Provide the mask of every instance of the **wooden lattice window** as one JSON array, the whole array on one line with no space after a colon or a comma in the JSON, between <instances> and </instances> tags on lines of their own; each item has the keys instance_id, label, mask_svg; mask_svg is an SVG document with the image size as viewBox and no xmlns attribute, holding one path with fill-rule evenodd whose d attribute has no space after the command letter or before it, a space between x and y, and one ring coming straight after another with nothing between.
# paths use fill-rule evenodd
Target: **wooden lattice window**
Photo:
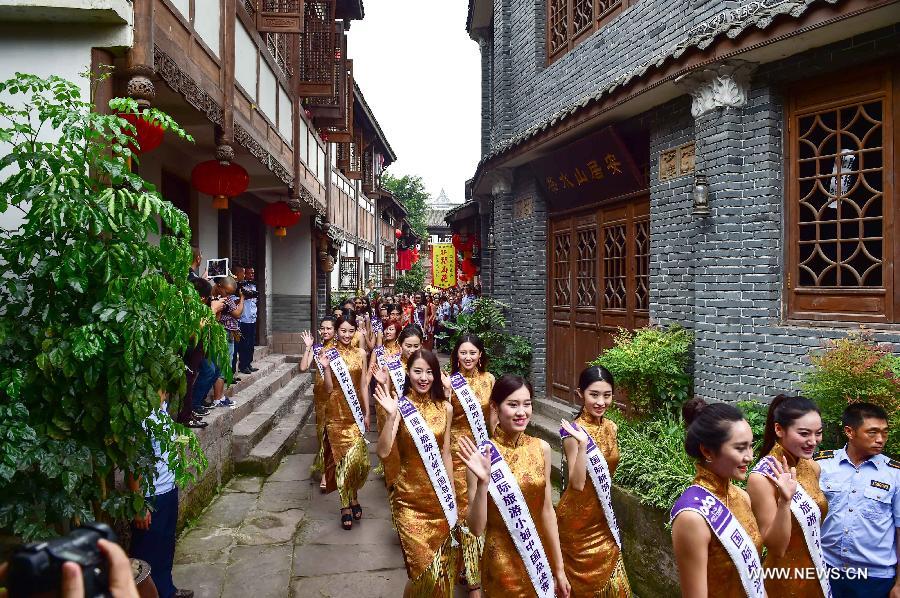
<instances>
[{"instance_id":1,"label":"wooden lattice window","mask_svg":"<svg viewBox=\"0 0 900 598\"><path fill-rule=\"evenodd\" d=\"M382 280L385 287L393 285L395 281L395 253L393 247L384 247L384 259L383 276Z\"/></svg>"},{"instance_id":2,"label":"wooden lattice window","mask_svg":"<svg viewBox=\"0 0 900 598\"><path fill-rule=\"evenodd\" d=\"M301 36L301 59L299 63L299 74L300 80L299 95L303 97L333 96L335 92L334 85L334 65L336 58L334 53L336 32L335 13L335 0L306 0L304 4L304 30Z\"/></svg>"},{"instance_id":3,"label":"wooden lattice window","mask_svg":"<svg viewBox=\"0 0 900 598\"><path fill-rule=\"evenodd\" d=\"M604 281L603 310L616 309L625 309L627 300L626 281L626 255L627 251L626 234L626 223L620 223L602 227L603 240Z\"/></svg>"},{"instance_id":4,"label":"wooden lattice window","mask_svg":"<svg viewBox=\"0 0 900 598\"><path fill-rule=\"evenodd\" d=\"M570 231L563 231L555 235L554 242L554 304L558 306L567 306L571 305L570 268L569 264L571 243Z\"/></svg>"},{"instance_id":5,"label":"wooden lattice window","mask_svg":"<svg viewBox=\"0 0 900 598\"><path fill-rule=\"evenodd\" d=\"M634 255L635 267L634 284L635 310L644 311L649 311L649 265L650 243L649 220L645 219L634 222Z\"/></svg>"},{"instance_id":6,"label":"wooden lattice window","mask_svg":"<svg viewBox=\"0 0 900 598\"><path fill-rule=\"evenodd\" d=\"M375 288L382 288L384 277L384 270L385 264L381 263L366 263L366 282L367 286L370 281L374 282Z\"/></svg>"},{"instance_id":7,"label":"wooden lattice window","mask_svg":"<svg viewBox=\"0 0 900 598\"><path fill-rule=\"evenodd\" d=\"M577 306L595 308L596 304L597 286L597 236L596 227L577 231L577 250L576 273L577 286L576 290Z\"/></svg>"},{"instance_id":8,"label":"wooden lattice window","mask_svg":"<svg viewBox=\"0 0 900 598\"><path fill-rule=\"evenodd\" d=\"M547 28L546 37L548 62L551 62L572 49L592 33L620 14L622 10L636 0L547 0Z\"/></svg>"},{"instance_id":9,"label":"wooden lattice window","mask_svg":"<svg viewBox=\"0 0 900 598\"><path fill-rule=\"evenodd\" d=\"M808 82L791 94L788 113L788 174L787 213L788 265L785 279L789 317L808 319L896 322L899 315L893 270L898 251L898 236L893 232L895 206L893 177L897 167L895 152L897 138L892 117L892 89L894 77L889 69L869 69L850 75L832 76L826 81Z\"/></svg>"},{"instance_id":10,"label":"wooden lattice window","mask_svg":"<svg viewBox=\"0 0 900 598\"><path fill-rule=\"evenodd\" d=\"M339 279L339 286L340 290L349 290L354 291L360 288L360 257L353 257L343 256L340 258Z\"/></svg>"}]
</instances>

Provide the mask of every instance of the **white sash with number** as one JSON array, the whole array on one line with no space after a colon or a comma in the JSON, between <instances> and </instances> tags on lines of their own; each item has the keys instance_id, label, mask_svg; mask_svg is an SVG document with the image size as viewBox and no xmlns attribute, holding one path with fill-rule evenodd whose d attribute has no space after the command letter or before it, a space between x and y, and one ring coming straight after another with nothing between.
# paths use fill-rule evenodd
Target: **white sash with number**
<instances>
[{"instance_id":1,"label":"white sash with number","mask_svg":"<svg viewBox=\"0 0 900 598\"><path fill-rule=\"evenodd\" d=\"M528 572L529 577L539 598L554 598L555 588L548 561L534 522L516 478L492 442L487 440L480 444L480 449L490 450L491 466L489 485L489 492L505 523L515 546Z\"/></svg>"},{"instance_id":2,"label":"white sash with number","mask_svg":"<svg viewBox=\"0 0 900 598\"><path fill-rule=\"evenodd\" d=\"M611 532L620 551L622 547L619 530L612 503L611 494L611 482L608 465L603 454L599 449L590 434L588 434L588 443L586 455L586 468L594 487ZM571 435L564 429L560 429L560 434L563 439ZM577 423L572 425L578 427Z\"/></svg>"},{"instance_id":3,"label":"white sash with number","mask_svg":"<svg viewBox=\"0 0 900 598\"><path fill-rule=\"evenodd\" d=\"M458 517L452 480L448 475L443 461L440 440L435 437L424 418L412 402L405 396L399 400L398 409L403 419L404 423L416 446L427 472L436 495L440 502L451 531L456 527Z\"/></svg>"},{"instance_id":4,"label":"white sash with number","mask_svg":"<svg viewBox=\"0 0 900 598\"><path fill-rule=\"evenodd\" d=\"M373 335L377 335L384 330L382 321L378 318L373 316L371 320L371 324Z\"/></svg>"},{"instance_id":5,"label":"white sash with number","mask_svg":"<svg viewBox=\"0 0 900 598\"><path fill-rule=\"evenodd\" d=\"M475 442L479 445L489 439L481 402L464 377L461 373L457 372L450 377L451 385L459 400L469 422Z\"/></svg>"},{"instance_id":6,"label":"white sash with number","mask_svg":"<svg viewBox=\"0 0 900 598\"><path fill-rule=\"evenodd\" d=\"M692 511L701 515L706 521L714 534L729 555L736 568L743 587L748 598L766 598L762 577L762 569L758 552L749 535L737 519L721 501L706 489L693 484L685 490L676 502L671 511L671 522L683 511Z\"/></svg>"},{"instance_id":7,"label":"white sash with number","mask_svg":"<svg viewBox=\"0 0 900 598\"><path fill-rule=\"evenodd\" d=\"M427 340L427 332L425 329L420 317L418 313L418 307L413 310L414 323L419 327L423 334L423 340Z\"/></svg>"},{"instance_id":8,"label":"white sash with number","mask_svg":"<svg viewBox=\"0 0 900 598\"><path fill-rule=\"evenodd\" d=\"M389 360L385 355L386 366L398 396L402 395L406 380L406 373L399 355Z\"/></svg>"},{"instance_id":9,"label":"white sash with number","mask_svg":"<svg viewBox=\"0 0 900 598\"><path fill-rule=\"evenodd\" d=\"M823 593L826 598L832 597L829 579L822 572L826 571L826 565L822 551L820 542L821 512L818 506L805 490L798 482L797 489L791 500L790 510L802 531L813 564L819 573L817 576ZM776 473L773 465L774 457L766 456L761 459L754 468L753 472L763 475L771 480L776 479Z\"/></svg>"},{"instance_id":10,"label":"white sash with number","mask_svg":"<svg viewBox=\"0 0 900 598\"><path fill-rule=\"evenodd\" d=\"M362 435L365 436L366 431L364 421L364 414L351 377L348 367L336 348L327 350L326 355L330 361L330 366L342 390L344 395Z\"/></svg>"},{"instance_id":11,"label":"white sash with number","mask_svg":"<svg viewBox=\"0 0 900 598\"><path fill-rule=\"evenodd\" d=\"M314 361L318 369L320 375L322 379L324 379L325 373L324 369L322 365L319 361L319 358L323 349L323 345L319 343L315 343L312 349L313 353Z\"/></svg>"}]
</instances>

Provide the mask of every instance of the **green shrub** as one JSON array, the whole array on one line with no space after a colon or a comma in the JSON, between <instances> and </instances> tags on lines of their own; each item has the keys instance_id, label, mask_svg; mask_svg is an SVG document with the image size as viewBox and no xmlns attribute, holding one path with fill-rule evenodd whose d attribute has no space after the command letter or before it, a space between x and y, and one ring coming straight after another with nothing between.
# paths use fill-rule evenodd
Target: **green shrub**
<instances>
[{"instance_id":1,"label":"green shrub","mask_svg":"<svg viewBox=\"0 0 900 598\"><path fill-rule=\"evenodd\" d=\"M650 414L662 409L669 413L675 413L677 409L688 397L691 391L692 379L687 370L690 350L693 339L691 332L677 325L666 328L651 326L632 331L621 328L615 338L615 345L602 353L592 364L605 367L612 373L618 386L627 391L630 404L639 414Z\"/></svg>"},{"instance_id":2,"label":"green shrub","mask_svg":"<svg viewBox=\"0 0 900 598\"><path fill-rule=\"evenodd\" d=\"M695 473L694 461L684 452L685 431L681 419L662 412L649 420L632 420L624 418L619 412L612 410L609 416L618 424L618 439L621 457L615 476L616 483L634 493L642 504L665 510L670 509L678 497L693 480Z\"/></svg>"},{"instance_id":3,"label":"green shrub","mask_svg":"<svg viewBox=\"0 0 900 598\"><path fill-rule=\"evenodd\" d=\"M394 293L413 294L423 290L425 282L425 270L420 260L412 265L411 269L405 272L397 277L394 286Z\"/></svg>"},{"instance_id":4,"label":"green shrub","mask_svg":"<svg viewBox=\"0 0 900 598\"><path fill-rule=\"evenodd\" d=\"M525 338L505 332L507 322L503 312L506 305L491 298L481 297L475 303L472 313L460 313L454 322L444 322L445 332L438 335L438 339L445 342L452 349L463 335L470 334L478 336L484 343L488 359L488 370L498 377L504 374L516 374L526 378L530 373L534 347Z\"/></svg>"},{"instance_id":5,"label":"green shrub","mask_svg":"<svg viewBox=\"0 0 900 598\"><path fill-rule=\"evenodd\" d=\"M863 330L851 332L847 337L826 342L824 349L811 352L809 359L814 367L803 376L802 386L804 394L818 403L821 409L825 427L824 447L841 447L845 442L840 422L843 410L849 403L866 401L882 406L893 419L891 423L891 436L885 452L892 455L900 455L900 422L896 416L900 408L900 359L892 354L888 348L877 344L869 332Z\"/></svg>"}]
</instances>

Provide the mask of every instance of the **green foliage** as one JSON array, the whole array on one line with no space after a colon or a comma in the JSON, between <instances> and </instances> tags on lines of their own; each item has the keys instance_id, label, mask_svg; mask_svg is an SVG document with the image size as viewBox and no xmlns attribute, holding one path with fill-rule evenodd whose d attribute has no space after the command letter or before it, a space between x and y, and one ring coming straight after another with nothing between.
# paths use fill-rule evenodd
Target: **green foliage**
<instances>
[{"instance_id":1,"label":"green foliage","mask_svg":"<svg viewBox=\"0 0 900 598\"><path fill-rule=\"evenodd\" d=\"M826 429L823 446L830 447L843 446L844 440L841 425L841 414L847 405L854 402L869 402L882 406L892 418L891 433L885 452L892 455L900 455L900 422L896 416L900 409L900 358L893 355L887 347L879 346L868 331L854 331L844 338L827 341L824 349L812 352L810 358L813 368L805 374L802 381L804 394L819 404Z\"/></svg>"},{"instance_id":2,"label":"green foliage","mask_svg":"<svg viewBox=\"0 0 900 598\"><path fill-rule=\"evenodd\" d=\"M0 110L0 138L10 149L0 160L0 211L17 210L23 223L15 230L0 230L0 263L6 264L0 282L0 497L0 527L26 539L52 535L68 524L98 518L129 518L144 510L144 493L150 490L156 462L145 420L160 403L161 391L177 396L185 392L183 353L198 330L208 355L227 356L227 342L223 327L214 324L214 314L202 303L185 277L192 259L187 217L159 195L155 187L129 169L133 127L118 116L97 113L90 101L82 100L78 86L59 78L20 74L0 84ZM193 432L167 421L147 425L168 452L179 483L183 484L206 466L206 459ZM142 477L142 491L134 494L115 487L113 480L117 468ZM151 109L145 116L181 138L190 138L167 114ZM121 98L110 101L111 112L137 112L136 101Z\"/></svg>"},{"instance_id":3,"label":"green foliage","mask_svg":"<svg viewBox=\"0 0 900 598\"><path fill-rule=\"evenodd\" d=\"M420 260L412 265L411 269L398 276L395 281L394 288L395 293L413 294L417 292L422 291L425 285L425 270Z\"/></svg>"},{"instance_id":4,"label":"green foliage","mask_svg":"<svg viewBox=\"0 0 900 598\"><path fill-rule=\"evenodd\" d=\"M632 331L621 328L615 338L615 345L601 354L592 364L606 367L613 375L617 385L627 391L630 403L638 412L646 414L662 408L671 413L687 399L691 390L692 378L687 371L689 354L693 338L690 332L682 327L674 325L667 328L651 326Z\"/></svg>"},{"instance_id":5,"label":"green foliage","mask_svg":"<svg viewBox=\"0 0 900 598\"><path fill-rule=\"evenodd\" d=\"M396 178L385 172L382 179L382 186L391 192L404 206L408 213L408 220L413 231L422 239L427 239L427 222L426 217L428 194L425 189L424 184L420 176L405 175L400 178ZM421 290L421 285L414 290Z\"/></svg>"},{"instance_id":6,"label":"green foliage","mask_svg":"<svg viewBox=\"0 0 900 598\"><path fill-rule=\"evenodd\" d=\"M472 313L460 313L454 322L445 322L446 331L437 337L442 340L446 340L450 348L454 347L461 337L467 334L477 335L484 343L488 359L488 370L498 377L506 373L529 376L533 354L533 347L525 338L504 332L508 323L502 311L509 306L490 298L482 297L475 302Z\"/></svg>"},{"instance_id":7,"label":"green foliage","mask_svg":"<svg viewBox=\"0 0 900 598\"><path fill-rule=\"evenodd\" d=\"M618 424L618 439L621 457L615 476L616 483L634 493L642 504L665 510L670 509L678 497L692 481L695 474L694 463L684 450L685 431L682 421L668 413L659 413L649 420L626 420L619 412L612 410L608 416Z\"/></svg>"},{"instance_id":8,"label":"green foliage","mask_svg":"<svg viewBox=\"0 0 900 598\"><path fill-rule=\"evenodd\" d=\"M768 410L768 404L752 401L739 401L736 406L744 413L746 419L751 427L753 435L754 449L754 454L760 457L759 453L762 443Z\"/></svg>"}]
</instances>

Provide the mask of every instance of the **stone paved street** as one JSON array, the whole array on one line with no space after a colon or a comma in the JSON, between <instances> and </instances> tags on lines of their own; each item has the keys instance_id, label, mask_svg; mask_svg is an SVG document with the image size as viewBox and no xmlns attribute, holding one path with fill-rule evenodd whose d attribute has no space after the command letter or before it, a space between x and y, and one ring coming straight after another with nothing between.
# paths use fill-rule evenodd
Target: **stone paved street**
<instances>
[{"instance_id":1,"label":"stone paved street","mask_svg":"<svg viewBox=\"0 0 900 598\"><path fill-rule=\"evenodd\" d=\"M381 477L371 474L359 497L365 515L349 533L340 528L337 494L322 495L308 474L316 448L314 423L305 426L296 444L274 474L267 478L235 476L194 525L179 538L174 575L177 586L193 589L197 598L354 597L400 597L406 580L406 573L397 535L392 526L386 492ZM373 466L378 462L374 452L375 433L370 433Z\"/></svg>"}]
</instances>

